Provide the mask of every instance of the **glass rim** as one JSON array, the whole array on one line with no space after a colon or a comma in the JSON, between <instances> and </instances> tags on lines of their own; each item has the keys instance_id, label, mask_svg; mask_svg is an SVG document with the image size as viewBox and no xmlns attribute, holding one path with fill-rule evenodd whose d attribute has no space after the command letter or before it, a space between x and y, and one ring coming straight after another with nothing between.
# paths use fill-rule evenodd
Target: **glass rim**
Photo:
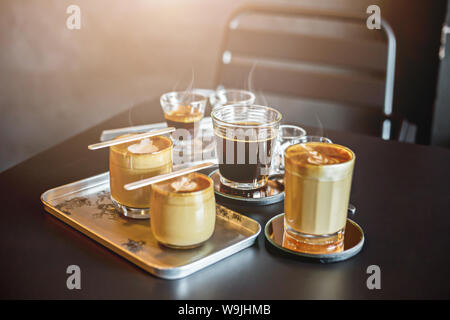
<instances>
[{"instance_id":1,"label":"glass rim","mask_svg":"<svg viewBox=\"0 0 450 320\"><path fill-rule=\"evenodd\" d=\"M200 103L207 102L208 98L208 96L192 90L188 90L186 91L173 91L162 94L160 98L160 102L162 103L166 103L173 104L172 102L168 101L168 97L171 96L177 96L183 94L194 97L198 97L198 99L192 99L194 100L188 103L191 104L196 104ZM181 100L180 103L182 103Z\"/></svg>"},{"instance_id":2,"label":"glass rim","mask_svg":"<svg viewBox=\"0 0 450 320\"><path fill-rule=\"evenodd\" d=\"M220 125L224 125L229 127L233 127L240 128L238 127L251 128L259 128L272 127L276 125L280 122L282 118L282 114L277 110L273 108L268 106L258 105L253 104L251 105L246 105L242 103L233 104L220 106L213 109L211 113L211 117L213 121L213 124L216 123ZM236 107L255 108L261 108L276 113L276 120L269 122L256 125L252 125L238 124L231 122L222 120L217 118L217 113L225 109L232 109Z\"/></svg>"},{"instance_id":3,"label":"glass rim","mask_svg":"<svg viewBox=\"0 0 450 320\"><path fill-rule=\"evenodd\" d=\"M279 134L279 137L283 139L294 139L298 138L299 139L308 136L306 130L303 128L295 125L287 124L281 124L280 127L280 132L284 128L296 129L302 132L302 135L296 136L298 135L285 135Z\"/></svg>"},{"instance_id":4,"label":"glass rim","mask_svg":"<svg viewBox=\"0 0 450 320\"><path fill-rule=\"evenodd\" d=\"M155 137L162 138L168 141L169 145L166 147L157 151L149 153L136 153L130 152L130 154L128 154L128 150L125 155L129 157L140 156L155 156L168 150L169 149L173 148L173 142L169 137L162 135L156 135L158 136L154 136L147 138L143 138L139 140L134 140L139 142L145 139L150 139ZM120 144L114 145L110 147L110 151L115 151L113 152L122 153L117 149L119 148L114 148L114 147L127 143L131 143L129 142L125 142Z\"/></svg>"},{"instance_id":5,"label":"glass rim","mask_svg":"<svg viewBox=\"0 0 450 320\"><path fill-rule=\"evenodd\" d=\"M323 136L313 135L309 135L307 134L299 138L314 138L322 140L328 140L326 141L312 141L300 142L297 144L303 143L316 142L332 144L335 144L331 139Z\"/></svg>"},{"instance_id":6,"label":"glass rim","mask_svg":"<svg viewBox=\"0 0 450 320\"><path fill-rule=\"evenodd\" d=\"M212 179L207 175L200 172L192 172L181 176L172 178L168 180L173 180L184 176L191 175L197 176L200 175L204 178L210 183L207 187L200 190L189 192L180 192L168 190L163 190L161 186L158 186L159 183L163 183L168 181L167 180L156 183L152 185L152 189L155 188L161 195L167 196L171 195L174 197L179 197L177 198L186 197L200 195L204 193L210 193L212 188L212 193L214 196L214 183Z\"/></svg>"},{"instance_id":7,"label":"glass rim","mask_svg":"<svg viewBox=\"0 0 450 320\"><path fill-rule=\"evenodd\" d=\"M306 167L325 167L330 168L342 166L345 166L352 162L356 162L356 154L349 148L345 146L338 144L331 142L333 143L322 142L316 141L312 141L310 142L302 142L290 145L291 146L287 147L285 151L284 150L285 157L289 157L287 155L288 150L298 145L309 143L316 143L329 145L343 149L348 152L349 152L352 157L348 160L347 161L333 164L327 164L315 165L307 163L302 165ZM294 161L297 165L300 161Z\"/></svg>"},{"instance_id":8,"label":"glass rim","mask_svg":"<svg viewBox=\"0 0 450 320\"><path fill-rule=\"evenodd\" d=\"M245 98L238 104L244 103L248 103L253 100L253 102L256 98L255 94L253 92L246 90L242 89L238 89L230 88L232 89L227 89L223 88L225 89L219 89L210 95L210 97L212 96L216 97L220 95L222 93L226 94L229 93L237 93L244 94L250 97L247 98Z\"/></svg>"}]
</instances>

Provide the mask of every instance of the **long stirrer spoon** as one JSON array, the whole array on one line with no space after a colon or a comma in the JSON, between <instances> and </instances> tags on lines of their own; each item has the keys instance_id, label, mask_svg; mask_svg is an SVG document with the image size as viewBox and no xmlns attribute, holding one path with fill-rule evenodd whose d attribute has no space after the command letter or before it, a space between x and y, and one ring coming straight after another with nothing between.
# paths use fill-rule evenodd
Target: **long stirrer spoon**
<instances>
[{"instance_id":1,"label":"long stirrer spoon","mask_svg":"<svg viewBox=\"0 0 450 320\"><path fill-rule=\"evenodd\" d=\"M129 191L141 188L155 183L163 181L180 176L185 174L190 173L211 167L216 164L212 162L205 162L192 167L183 169L165 174L156 176L149 178L133 182L125 185L124 188Z\"/></svg>"},{"instance_id":2,"label":"long stirrer spoon","mask_svg":"<svg viewBox=\"0 0 450 320\"><path fill-rule=\"evenodd\" d=\"M172 132L176 130L174 127L169 127L167 128L161 129L143 133L139 134L135 134L130 136L112 140L107 141L89 145L88 148L90 150L96 150L98 149L120 144L130 142L147 138L154 136L165 134Z\"/></svg>"}]
</instances>

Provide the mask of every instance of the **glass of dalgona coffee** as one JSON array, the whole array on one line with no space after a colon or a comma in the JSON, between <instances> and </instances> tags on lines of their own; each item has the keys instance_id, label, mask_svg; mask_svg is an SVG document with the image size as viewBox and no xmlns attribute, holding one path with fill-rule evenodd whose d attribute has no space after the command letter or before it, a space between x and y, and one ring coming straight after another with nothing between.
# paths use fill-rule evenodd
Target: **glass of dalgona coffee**
<instances>
[{"instance_id":1,"label":"glass of dalgona coffee","mask_svg":"<svg viewBox=\"0 0 450 320\"><path fill-rule=\"evenodd\" d=\"M150 200L151 229L157 241L166 246L181 249L186 249L196 247L200 245L210 238L214 231L216 215L216 207L213 186L213 181L208 176L196 172L157 183L152 185Z\"/></svg>"},{"instance_id":2,"label":"glass of dalgona coffee","mask_svg":"<svg viewBox=\"0 0 450 320\"><path fill-rule=\"evenodd\" d=\"M285 241L295 242L300 251L315 253L325 253L342 251L348 208L355 157L354 153L346 147L337 144L322 142L307 142L290 146L285 152L285 174L284 178L285 188Z\"/></svg>"},{"instance_id":3,"label":"glass of dalgona coffee","mask_svg":"<svg viewBox=\"0 0 450 320\"><path fill-rule=\"evenodd\" d=\"M145 219L149 217L149 202L151 185L140 189L129 191L124 188L124 185L136 181L167 173L172 172L172 142L170 138L163 136L155 136L146 139L115 145L110 147L109 161L110 177L110 192L112 201L116 208L125 216L131 218ZM116 139L130 136L130 134L117 137Z\"/></svg>"}]
</instances>

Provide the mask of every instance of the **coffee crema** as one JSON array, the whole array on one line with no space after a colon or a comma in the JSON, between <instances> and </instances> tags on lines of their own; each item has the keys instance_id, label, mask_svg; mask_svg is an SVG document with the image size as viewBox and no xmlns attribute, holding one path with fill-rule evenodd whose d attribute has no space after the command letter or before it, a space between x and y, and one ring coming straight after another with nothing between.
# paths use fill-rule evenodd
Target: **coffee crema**
<instances>
[{"instance_id":1,"label":"coffee crema","mask_svg":"<svg viewBox=\"0 0 450 320\"><path fill-rule=\"evenodd\" d=\"M152 186L150 201L151 228L154 235L157 240L164 245L176 248L191 248L200 245L211 237L214 231L216 215L216 207L212 180L208 177L200 173L193 173L158 183Z\"/></svg>"},{"instance_id":2,"label":"coffee crema","mask_svg":"<svg viewBox=\"0 0 450 320\"><path fill-rule=\"evenodd\" d=\"M333 144L318 142L311 142L303 144L299 144L294 147L289 149L285 155L289 157L289 161L298 165L329 165L342 163L351 160L352 156L352 152L344 147L337 147L337 145Z\"/></svg>"},{"instance_id":3,"label":"coffee crema","mask_svg":"<svg viewBox=\"0 0 450 320\"><path fill-rule=\"evenodd\" d=\"M179 105L175 109L168 111L164 113L164 117L169 127L174 127L177 129L183 129L187 130L192 137L194 137L196 127L198 127L199 123L203 116L203 112L192 106L186 105Z\"/></svg>"},{"instance_id":4,"label":"coffee crema","mask_svg":"<svg viewBox=\"0 0 450 320\"><path fill-rule=\"evenodd\" d=\"M174 193L173 197L181 196L185 193L191 193L200 191L205 190L212 186L212 183L208 177L202 174L198 173L191 173L178 177L177 177L154 184L154 185L159 193Z\"/></svg>"},{"instance_id":5,"label":"coffee crema","mask_svg":"<svg viewBox=\"0 0 450 320\"><path fill-rule=\"evenodd\" d=\"M110 147L109 167L110 169L110 189L112 198L120 204L133 208L148 208L149 204L150 190L150 186L131 191L125 190L123 185L136 181L171 172L172 170L172 143L170 139L164 136L155 136L137 142L135 141L121 144ZM119 138L130 136L129 134L118 137Z\"/></svg>"}]
</instances>

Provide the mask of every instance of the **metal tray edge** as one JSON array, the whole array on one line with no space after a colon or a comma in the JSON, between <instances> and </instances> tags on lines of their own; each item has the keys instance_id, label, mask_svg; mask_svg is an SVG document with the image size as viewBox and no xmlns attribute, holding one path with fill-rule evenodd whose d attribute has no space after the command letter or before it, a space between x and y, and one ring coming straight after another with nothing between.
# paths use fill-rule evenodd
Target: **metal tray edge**
<instances>
[{"instance_id":1,"label":"metal tray edge","mask_svg":"<svg viewBox=\"0 0 450 320\"><path fill-rule=\"evenodd\" d=\"M58 192L75 185L81 182L85 182L102 178L107 175L109 180L109 171L108 171L97 175L82 179L66 184L47 190L41 194L40 198L42 203L44 203L48 201L48 197L50 194ZM65 192L64 196L69 195L73 193L75 193L75 191L72 192L66 193ZM77 189L76 192L78 192L83 190L86 188L81 188L83 189ZM53 200L60 198L58 196L52 199ZM100 182L99 185L103 183L105 182Z\"/></svg>"},{"instance_id":2,"label":"metal tray edge","mask_svg":"<svg viewBox=\"0 0 450 320\"><path fill-rule=\"evenodd\" d=\"M206 268L220 261L233 255L238 252L251 246L254 244L261 231L261 225L257 222L259 226L257 233L253 234L253 235L229 247L223 249L209 256L211 263L206 267L202 267L202 261L200 260L193 262L190 264L179 267L175 270L171 269L166 269L156 270L159 277L170 280L179 279L192 274L198 271ZM162 274L162 272L167 272L166 274ZM224 253L226 250L226 254ZM175 273L177 274L170 274Z\"/></svg>"}]
</instances>

